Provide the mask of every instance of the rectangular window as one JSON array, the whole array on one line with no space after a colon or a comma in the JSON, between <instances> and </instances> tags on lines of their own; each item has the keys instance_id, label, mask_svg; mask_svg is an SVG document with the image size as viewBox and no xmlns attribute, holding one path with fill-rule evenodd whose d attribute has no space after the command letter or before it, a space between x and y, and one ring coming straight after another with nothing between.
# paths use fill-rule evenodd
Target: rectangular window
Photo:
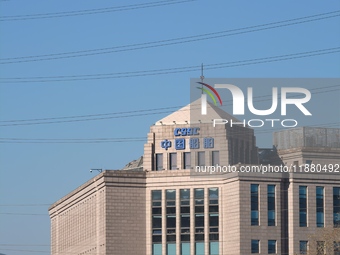
<instances>
[{"instance_id":1,"label":"rectangular window","mask_svg":"<svg viewBox=\"0 0 340 255\"><path fill-rule=\"evenodd\" d=\"M324 187L316 187L316 223L317 227L324 227Z\"/></svg>"},{"instance_id":2,"label":"rectangular window","mask_svg":"<svg viewBox=\"0 0 340 255\"><path fill-rule=\"evenodd\" d=\"M184 152L183 155L183 168L186 169L191 169L191 153L189 152Z\"/></svg>"},{"instance_id":3,"label":"rectangular window","mask_svg":"<svg viewBox=\"0 0 340 255\"><path fill-rule=\"evenodd\" d=\"M162 238L162 191L160 190L153 190L152 192L151 190L152 208L152 233L153 251L153 255L161 255L162 253L162 244L161 246Z\"/></svg>"},{"instance_id":4,"label":"rectangular window","mask_svg":"<svg viewBox=\"0 0 340 255\"><path fill-rule=\"evenodd\" d=\"M340 187L334 187L333 190L333 215L334 227L340 227Z\"/></svg>"},{"instance_id":5,"label":"rectangular window","mask_svg":"<svg viewBox=\"0 0 340 255\"><path fill-rule=\"evenodd\" d=\"M299 186L299 226L302 227L307 227L307 186Z\"/></svg>"},{"instance_id":6,"label":"rectangular window","mask_svg":"<svg viewBox=\"0 0 340 255\"><path fill-rule=\"evenodd\" d=\"M251 253L259 253L259 245L260 241L258 240L251 240Z\"/></svg>"},{"instance_id":7,"label":"rectangular window","mask_svg":"<svg viewBox=\"0 0 340 255\"><path fill-rule=\"evenodd\" d=\"M300 241L300 254L307 254L308 245L308 241Z\"/></svg>"},{"instance_id":8,"label":"rectangular window","mask_svg":"<svg viewBox=\"0 0 340 255\"><path fill-rule=\"evenodd\" d=\"M181 241L184 242L190 242L190 189L181 189L180 192L180 220L181 226L180 224L181 232ZM190 252L189 251L189 255L190 255ZM186 254L181 254L184 255ZM190 251L190 247L189 250Z\"/></svg>"},{"instance_id":9,"label":"rectangular window","mask_svg":"<svg viewBox=\"0 0 340 255\"><path fill-rule=\"evenodd\" d=\"M152 247L152 254L155 255L162 255L162 244L153 244Z\"/></svg>"},{"instance_id":10,"label":"rectangular window","mask_svg":"<svg viewBox=\"0 0 340 255\"><path fill-rule=\"evenodd\" d=\"M340 242L334 242L334 255L340 255Z\"/></svg>"},{"instance_id":11,"label":"rectangular window","mask_svg":"<svg viewBox=\"0 0 340 255\"><path fill-rule=\"evenodd\" d=\"M156 167L156 171L164 170L163 167L163 154L159 153L157 153L156 156L155 163Z\"/></svg>"},{"instance_id":12,"label":"rectangular window","mask_svg":"<svg viewBox=\"0 0 340 255\"><path fill-rule=\"evenodd\" d=\"M196 242L195 245L195 255L205 255L205 249L204 242Z\"/></svg>"},{"instance_id":13,"label":"rectangular window","mask_svg":"<svg viewBox=\"0 0 340 255\"><path fill-rule=\"evenodd\" d=\"M258 197L259 185L257 184L251 184L251 224L252 226L259 225L259 195Z\"/></svg>"},{"instance_id":14,"label":"rectangular window","mask_svg":"<svg viewBox=\"0 0 340 255\"><path fill-rule=\"evenodd\" d=\"M205 152L203 151L199 152L198 151L197 156L198 156L197 159L198 166L205 166Z\"/></svg>"},{"instance_id":15,"label":"rectangular window","mask_svg":"<svg viewBox=\"0 0 340 255\"><path fill-rule=\"evenodd\" d=\"M179 254L184 255L190 255L190 243L181 243L181 253Z\"/></svg>"},{"instance_id":16,"label":"rectangular window","mask_svg":"<svg viewBox=\"0 0 340 255\"><path fill-rule=\"evenodd\" d=\"M275 185L268 185L267 188L267 198L268 216L268 226L275 226L276 222L275 221L275 213L276 215L275 206Z\"/></svg>"},{"instance_id":17,"label":"rectangular window","mask_svg":"<svg viewBox=\"0 0 340 255\"><path fill-rule=\"evenodd\" d=\"M316 251L316 255L324 255L325 253L325 242L323 241L317 241Z\"/></svg>"},{"instance_id":18,"label":"rectangular window","mask_svg":"<svg viewBox=\"0 0 340 255\"><path fill-rule=\"evenodd\" d=\"M204 241L204 189L194 189L195 212L195 240L198 241Z\"/></svg>"},{"instance_id":19,"label":"rectangular window","mask_svg":"<svg viewBox=\"0 0 340 255\"><path fill-rule=\"evenodd\" d=\"M166 228L167 232L166 239L168 243L171 243L176 242L176 190L172 189L168 190L166 190ZM171 248L170 252L174 251ZM170 245L169 247L170 247L174 247ZM176 251L175 249L175 253L176 255Z\"/></svg>"},{"instance_id":20,"label":"rectangular window","mask_svg":"<svg viewBox=\"0 0 340 255\"><path fill-rule=\"evenodd\" d=\"M268 240L268 254L276 254L276 240Z\"/></svg>"},{"instance_id":21,"label":"rectangular window","mask_svg":"<svg viewBox=\"0 0 340 255\"><path fill-rule=\"evenodd\" d=\"M212 151L212 166L216 166L220 164L219 151Z\"/></svg>"},{"instance_id":22,"label":"rectangular window","mask_svg":"<svg viewBox=\"0 0 340 255\"><path fill-rule=\"evenodd\" d=\"M176 255L176 244L174 243L168 243L166 249L167 247L167 253L165 254L170 255Z\"/></svg>"},{"instance_id":23,"label":"rectangular window","mask_svg":"<svg viewBox=\"0 0 340 255\"><path fill-rule=\"evenodd\" d=\"M217 188L209 188L209 240L211 241L215 241L214 243L219 240L219 206L218 202L219 194L219 189ZM212 244L215 245L217 244Z\"/></svg>"},{"instance_id":24,"label":"rectangular window","mask_svg":"<svg viewBox=\"0 0 340 255\"><path fill-rule=\"evenodd\" d=\"M210 246L209 251L209 255L219 255L219 242L210 242L209 245Z\"/></svg>"},{"instance_id":25,"label":"rectangular window","mask_svg":"<svg viewBox=\"0 0 340 255\"><path fill-rule=\"evenodd\" d=\"M170 170L177 170L177 153L170 153L169 156L169 166Z\"/></svg>"}]
</instances>

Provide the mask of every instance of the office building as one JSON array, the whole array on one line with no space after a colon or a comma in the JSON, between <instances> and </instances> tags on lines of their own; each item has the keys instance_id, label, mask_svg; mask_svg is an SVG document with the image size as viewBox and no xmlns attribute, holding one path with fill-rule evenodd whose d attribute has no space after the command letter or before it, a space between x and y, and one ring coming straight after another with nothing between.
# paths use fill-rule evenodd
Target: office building
<instances>
[{"instance_id":1,"label":"office building","mask_svg":"<svg viewBox=\"0 0 340 255\"><path fill-rule=\"evenodd\" d=\"M123 170L108 170L104 171L53 204L49 209L51 220L51 239L52 255L76 254L139 255L179 255L296 254L305 253L312 242L323 246L321 232L330 229L336 229L340 224L340 129L318 129L300 128L274 133L274 149L262 150L272 155L269 159L264 156L259 156L253 129L241 126L212 125L212 119L237 119L209 103L207 116L200 115L200 109L195 102L158 121L150 127L142 157L127 164ZM339 240L335 239L333 253L339 255L338 244ZM321 136L333 137L326 141ZM306 164L310 167L310 171L305 171ZM316 239L311 240L311 235L316 235ZM319 164L325 170L318 170Z\"/></svg>"}]
</instances>

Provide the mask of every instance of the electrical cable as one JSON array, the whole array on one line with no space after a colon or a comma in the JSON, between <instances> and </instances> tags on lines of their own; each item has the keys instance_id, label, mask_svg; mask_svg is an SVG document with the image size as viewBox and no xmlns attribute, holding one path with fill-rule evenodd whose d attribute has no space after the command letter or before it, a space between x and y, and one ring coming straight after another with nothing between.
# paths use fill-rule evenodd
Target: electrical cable
<instances>
[{"instance_id":1,"label":"electrical cable","mask_svg":"<svg viewBox=\"0 0 340 255\"><path fill-rule=\"evenodd\" d=\"M95 9L91 9L76 11L61 12L53 13L43 13L37 14L23 15L1 16L0 21L4 22L5 21L17 21L37 19L58 18L62 17L79 16L83 15L96 14L114 12L126 11L139 9L143 9L152 7L156 7L168 5L179 4L189 2L198 1L196 0L168 0L164 1L148 2L147 3L127 5L121 6L115 6Z\"/></svg>"},{"instance_id":2,"label":"electrical cable","mask_svg":"<svg viewBox=\"0 0 340 255\"><path fill-rule=\"evenodd\" d=\"M8 64L28 62L39 61L62 59L97 55L100 54L105 54L152 48L193 42L224 37L238 35L253 32L263 31L266 30L284 27L316 21L338 17L340 16L340 10L313 15L281 21L246 27L215 32L191 36L182 37L170 39L126 45L95 49L69 52L48 54L17 57L5 58L0 59L0 64Z\"/></svg>"}]
</instances>

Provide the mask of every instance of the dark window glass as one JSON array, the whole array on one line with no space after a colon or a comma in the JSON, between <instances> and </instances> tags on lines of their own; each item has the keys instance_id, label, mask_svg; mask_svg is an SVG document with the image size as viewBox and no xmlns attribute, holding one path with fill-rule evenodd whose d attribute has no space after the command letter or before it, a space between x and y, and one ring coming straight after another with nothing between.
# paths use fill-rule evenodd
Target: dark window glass
<instances>
[{"instance_id":1,"label":"dark window glass","mask_svg":"<svg viewBox=\"0 0 340 255\"><path fill-rule=\"evenodd\" d=\"M218 214L209 214L209 225L212 226L217 226L218 228L219 222L219 218Z\"/></svg>"},{"instance_id":2,"label":"dark window glass","mask_svg":"<svg viewBox=\"0 0 340 255\"><path fill-rule=\"evenodd\" d=\"M218 205L213 205L215 206L209 206L209 212L218 212L218 207L219 209Z\"/></svg>"},{"instance_id":3,"label":"dark window glass","mask_svg":"<svg viewBox=\"0 0 340 255\"><path fill-rule=\"evenodd\" d=\"M275 254L276 252L276 240L268 240L268 254Z\"/></svg>"},{"instance_id":4,"label":"dark window glass","mask_svg":"<svg viewBox=\"0 0 340 255\"><path fill-rule=\"evenodd\" d=\"M261 241L257 240L251 240L251 253L259 253L259 242Z\"/></svg>"},{"instance_id":5,"label":"dark window glass","mask_svg":"<svg viewBox=\"0 0 340 255\"><path fill-rule=\"evenodd\" d=\"M184 169L190 169L191 167L191 153L189 152L184 152L183 155L183 163Z\"/></svg>"},{"instance_id":6,"label":"dark window glass","mask_svg":"<svg viewBox=\"0 0 340 255\"><path fill-rule=\"evenodd\" d=\"M198 157L197 156L198 160L198 166L205 166L205 152L203 151L201 152L199 152L197 153Z\"/></svg>"},{"instance_id":7,"label":"dark window glass","mask_svg":"<svg viewBox=\"0 0 340 255\"><path fill-rule=\"evenodd\" d=\"M183 200L190 200L190 189L181 189L180 192L180 199Z\"/></svg>"},{"instance_id":8,"label":"dark window glass","mask_svg":"<svg viewBox=\"0 0 340 255\"><path fill-rule=\"evenodd\" d=\"M299 222L299 226L302 227L306 227L307 225L307 187L305 186L299 186L299 215L300 217Z\"/></svg>"},{"instance_id":9,"label":"dark window glass","mask_svg":"<svg viewBox=\"0 0 340 255\"><path fill-rule=\"evenodd\" d=\"M195 206L195 213L204 213L204 206L203 205L201 206Z\"/></svg>"},{"instance_id":10,"label":"dark window glass","mask_svg":"<svg viewBox=\"0 0 340 255\"><path fill-rule=\"evenodd\" d=\"M275 226L275 185L268 185L267 188L267 198L268 216L268 226Z\"/></svg>"},{"instance_id":11,"label":"dark window glass","mask_svg":"<svg viewBox=\"0 0 340 255\"><path fill-rule=\"evenodd\" d=\"M333 216L334 226L336 227L340 227L340 187L334 187L333 190Z\"/></svg>"},{"instance_id":12,"label":"dark window glass","mask_svg":"<svg viewBox=\"0 0 340 255\"><path fill-rule=\"evenodd\" d=\"M204 214L196 214L195 217L195 227L204 227Z\"/></svg>"},{"instance_id":13,"label":"dark window glass","mask_svg":"<svg viewBox=\"0 0 340 255\"><path fill-rule=\"evenodd\" d=\"M340 255L340 242L334 242L334 255Z\"/></svg>"},{"instance_id":14,"label":"dark window glass","mask_svg":"<svg viewBox=\"0 0 340 255\"><path fill-rule=\"evenodd\" d=\"M162 217L160 216L153 216L152 219L152 227L155 228L161 228L162 226Z\"/></svg>"},{"instance_id":15,"label":"dark window glass","mask_svg":"<svg viewBox=\"0 0 340 255\"><path fill-rule=\"evenodd\" d=\"M161 243L162 241L162 235L153 235L152 238L152 242L155 243Z\"/></svg>"},{"instance_id":16,"label":"dark window glass","mask_svg":"<svg viewBox=\"0 0 340 255\"><path fill-rule=\"evenodd\" d=\"M215 166L220 164L219 153L219 151L212 151L212 166Z\"/></svg>"},{"instance_id":17,"label":"dark window glass","mask_svg":"<svg viewBox=\"0 0 340 255\"><path fill-rule=\"evenodd\" d=\"M169 214L176 214L176 207L167 207L166 209L166 213Z\"/></svg>"},{"instance_id":18,"label":"dark window glass","mask_svg":"<svg viewBox=\"0 0 340 255\"><path fill-rule=\"evenodd\" d=\"M152 193L152 198L153 202L155 200L161 200L162 199L162 195L161 190L153 190Z\"/></svg>"},{"instance_id":19,"label":"dark window glass","mask_svg":"<svg viewBox=\"0 0 340 255\"><path fill-rule=\"evenodd\" d=\"M195 240L198 241L204 241L204 234L195 234Z\"/></svg>"},{"instance_id":20,"label":"dark window glass","mask_svg":"<svg viewBox=\"0 0 340 255\"><path fill-rule=\"evenodd\" d=\"M176 217L172 215L167 215L167 228L176 228Z\"/></svg>"},{"instance_id":21,"label":"dark window glass","mask_svg":"<svg viewBox=\"0 0 340 255\"><path fill-rule=\"evenodd\" d=\"M209 200L218 200L218 188L209 188Z\"/></svg>"},{"instance_id":22,"label":"dark window glass","mask_svg":"<svg viewBox=\"0 0 340 255\"><path fill-rule=\"evenodd\" d=\"M161 216L162 212L162 208L160 207L154 207L156 208L152 208L152 214L156 215L154 214L160 214Z\"/></svg>"},{"instance_id":23,"label":"dark window glass","mask_svg":"<svg viewBox=\"0 0 340 255\"><path fill-rule=\"evenodd\" d=\"M316 223L317 227L324 227L324 187L316 187Z\"/></svg>"},{"instance_id":24,"label":"dark window glass","mask_svg":"<svg viewBox=\"0 0 340 255\"><path fill-rule=\"evenodd\" d=\"M177 153L170 153L169 158L170 166L170 170L177 170Z\"/></svg>"},{"instance_id":25,"label":"dark window glass","mask_svg":"<svg viewBox=\"0 0 340 255\"><path fill-rule=\"evenodd\" d=\"M176 198L176 190L166 190L166 200L175 200Z\"/></svg>"},{"instance_id":26,"label":"dark window glass","mask_svg":"<svg viewBox=\"0 0 340 255\"><path fill-rule=\"evenodd\" d=\"M219 234L217 233L210 233L209 236L209 240L212 241L218 241L219 239Z\"/></svg>"},{"instance_id":27,"label":"dark window glass","mask_svg":"<svg viewBox=\"0 0 340 255\"><path fill-rule=\"evenodd\" d=\"M167 235L166 240L167 238L167 242L176 242L176 235Z\"/></svg>"},{"instance_id":28,"label":"dark window glass","mask_svg":"<svg viewBox=\"0 0 340 255\"><path fill-rule=\"evenodd\" d=\"M191 242L190 241L190 234L182 234L181 237L181 241ZM189 253L188 255L190 255Z\"/></svg>"},{"instance_id":29,"label":"dark window glass","mask_svg":"<svg viewBox=\"0 0 340 255\"><path fill-rule=\"evenodd\" d=\"M188 213L189 215L190 211L190 207L188 206L182 206L180 212L182 213L180 214Z\"/></svg>"},{"instance_id":30,"label":"dark window glass","mask_svg":"<svg viewBox=\"0 0 340 255\"><path fill-rule=\"evenodd\" d=\"M307 254L308 242L309 241L300 241L300 254Z\"/></svg>"},{"instance_id":31,"label":"dark window glass","mask_svg":"<svg viewBox=\"0 0 340 255\"><path fill-rule=\"evenodd\" d=\"M163 170L163 154L156 154L156 169L157 171L162 170Z\"/></svg>"},{"instance_id":32,"label":"dark window glass","mask_svg":"<svg viewBox=\"0 0 340 255\"><path fill-rule=\"evenodd\" d=\"M257 184L251 184L251 225L259 225L259 215L258 206L259 200L258 193L259 185Z\"/></svg>"},{"instance_id":33,"label":"dark window glass","mask_svg":"<svg viewBox=\"0 0 340 255\"><path fill-rule=\"evenodd\" d=\"M190 228L190 215L181 215L181 228Z\"/></svg>"}]
</instances>

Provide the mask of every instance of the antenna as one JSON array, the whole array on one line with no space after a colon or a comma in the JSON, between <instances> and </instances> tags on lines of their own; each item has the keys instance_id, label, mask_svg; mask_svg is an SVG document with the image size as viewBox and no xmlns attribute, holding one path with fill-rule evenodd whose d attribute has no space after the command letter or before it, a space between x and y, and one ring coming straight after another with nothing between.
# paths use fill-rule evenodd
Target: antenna
<instances>
[{"instance_id":1,"label":"antenna","mask_svg":"<svg viewBox=\"0 0 340 255\"><path fill-rule=\"evenodd\" d=\"M203 72L203 67L204 69L203 64L202 62L201 67L201 74L200 78L202 83L203 83L204 77ZM201 92L203 95L203 84L201 86L202 90L201 88Z\"/></svg>"}]
</instances>

